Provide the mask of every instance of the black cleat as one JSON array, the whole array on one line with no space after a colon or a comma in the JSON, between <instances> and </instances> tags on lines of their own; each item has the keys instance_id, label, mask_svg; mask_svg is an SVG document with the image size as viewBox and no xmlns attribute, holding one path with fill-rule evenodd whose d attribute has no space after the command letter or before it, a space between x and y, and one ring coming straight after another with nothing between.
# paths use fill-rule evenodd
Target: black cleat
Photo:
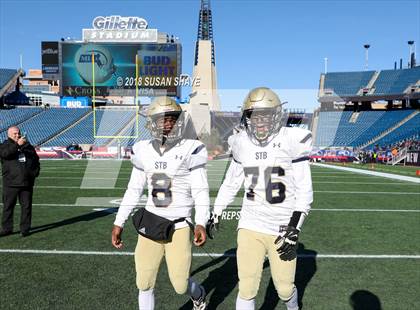
<instances>
[{"instance_id":1,"label":"black cleat","mask_svg":"<svg viewBox=\"0 0 420 310\"><path fill-rule=\"evenodd\" d=\"M31 233L28 231L23 231L21 234L22 237L26 237L30 235Z\"/></svg>"},{"instance_id":2,"label":"black cleat","mask_svg":"<svg viewBox=\"0 0 420 310\"><path fill-rule=\"evenodd\" d=\"M14 232L10 231L1 231L0 233L0 237L4 237L12 234Z\"/></svg>"}]
</instances>

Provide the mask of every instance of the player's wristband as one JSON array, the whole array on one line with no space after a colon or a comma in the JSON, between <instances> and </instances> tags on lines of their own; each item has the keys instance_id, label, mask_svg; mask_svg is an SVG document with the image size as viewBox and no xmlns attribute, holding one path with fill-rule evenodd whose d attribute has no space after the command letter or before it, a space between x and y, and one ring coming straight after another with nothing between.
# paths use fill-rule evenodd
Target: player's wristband
<instances>
[{"instance_id":1,"label":"player's wristband","mask_svg":"<svg viewBox=\"0 0 420 310\"><path fill-rule=\"evenodd\" d=\"M299 230L299 232L306 216L306 214L302 212L298 211L294 211L290 220L288 226L291 226Z\"/></svg>"}]
</instances>

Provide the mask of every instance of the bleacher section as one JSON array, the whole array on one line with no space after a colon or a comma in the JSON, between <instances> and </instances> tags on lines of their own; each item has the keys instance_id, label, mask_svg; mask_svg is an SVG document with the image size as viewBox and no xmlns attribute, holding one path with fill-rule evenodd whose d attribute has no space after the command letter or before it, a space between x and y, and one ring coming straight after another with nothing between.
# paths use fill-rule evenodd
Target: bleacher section
<instances>
[{"instance_id":1,"label":"bleacher section","mask_svg":"<svg viewBox=\"0 0 420 310\"><path fill-rule=\"evenodd\" d=\"M355 95L361 88L366 87L373 75L374 75L375 71L363 71L361 72L337 72L327 73L325 76L324 90L328 89L332 90L338 96L342 96Z\"/></svg>"},{"instance_id":2,"label":"bleacher section","mask_svg":"<svg viewBox=\"0 0 420 310\"><path fill-rule=\"evenodd\" d=\"M211 120L212 128L216 128L218 131L222 140L223 141L227 140L228 137L233 134L233 129L240 124L241 114L238 112L214 112L212 113L211 114Z\"/></svg>"},{"instance_id":3,"label":"bleacher section","mask_svg":"<svg viewBox=\"0 0 420 310\"><path fill-rule=\"evenodd\" d=\"M332 146L346 146L357 147L371 140L389 128L397 124L413 112L413 110L401 110L397 111L368 111L360 112L356 122L352 123L349 121L353 113L349 111L331 112L320 112L315 145L323 147ZM417 129L419 126L417 122Z\"/></svg>"},{"instance_id":4,"label":"bleacher section","mask_svg":"<svg viewBox=\"0 0 420 310\"><path fill-rule=\"evenodd\" d=\"M333 145L341 118L343 118L346 120L350 120L351 112L320 112L319 115L318 126L316 131L317 133L314 145L324 147Z\"/></svg>"},{"instance_id":5,"label":"bleacher section","mask_svg":"<svg viewBox=\"0 0 420 310\"><path fill-rule=\"evenodd\" d=\"M42 112L43 110L42 108L34 107L30 107L28 108L23 108L5 109L1 109L0 112L0 132L7 130L9 126L20 124L20 123L37 114Z\"/></svg>"},{"instance_id":6,"label":"bleacher section","mask_svg":"<svg viewBox=\"0 0 420 310\"><path fill-rule=\"evenodd\" d=\"M18 72L18 71L14 69L10 69L0 68L0 89L1 89L6 86L6 85Z\"/></svg>"},{"instance_id":7,"label":"bleacher section","mask_svg":"<svg viewBox=\"0 0 420 310\"><path fill-rule=\"evenodd\" d=\"M124 134L119 132L135 117L135 110L117 110L108 109L104 110L96 110L80 121L72 127L57 136L41 146L66 146L72 143L83 144L94 144L100 146L104 146L112 139L111 137ZM94 138L93 126L94 122L94 114L95 112L96 126L96 136L102 136L107 138Z\"/></svg>"},{"instance_id":8,"label":"bleacher section","mask_svg":"<svg viewBox=\"0 0 420 310\"><path fill-rule=\"evenodd\" d=\"M420 67L414 67L414 68L391 70L384 70L378 71L377 78L375 79L375 71L340 72L333 72L324 74L323 94L322 98L328 98L328 96L337 96L341 97L354 96L362 96L361 90L366 87L371 83L373 83L372 90L367 90L364 96L399 95L404 94L405 90L409 87L416 84L420 79Z\"/></svg>"},{"instance_id":9,"label":"bleacher section","mask_svg":"<svg viewBox=\"0 0 420 310\"><path fill-rule=\"evenodd\" d=\"M138 137L136 138L125 138L119 139L119 141L120 145L125 147L134 145L137 141L151 139L151 136L149 132L146 128L146 117L140 114L139 113L138 122ZM120 135L123 136L133 136L133 137L137 135L137 131L136 127L135 122L133 119L132 122L127 126L123 130ZM110 145L115 145L119 142L115 138Z\"/></svg>"},{"instance_id":10,"label":"bleacher section","mask_svg":"<svg viewBox=\"0 0 420 310\"><path fill-rule=\"evenodd\" d=\"M22 133L25 133L31 143L36 146L41 144L72 124L82 117L84 115L90 111L90 109L77 109L55 108L50 108L39 114L20 124L19 127ZM5 139L7 135L6 131L2 131L0 134L1 139Z\"/></svg>"},{"instance_id":11,"label":"bleacher section","mask_svg":"<svg viewBox=\"0 0 420 310\"><path fill-rule=\"evenodd\" d=\"M375 145L386 146L414 136L420 136L420 114L417 114L416 116L409 120L401 126L396 129L381 139L375 142L372 146Z\"/></svg>"},{"instance_id":12,"label":"bleacher section","mask_svg":"<svg viewBox=\"0 0 420 310\"><path fill-rule=\"evenodd\" d=\"M391 94L402 94L408 86L415 84L420 78L420 67L416 67L411 69L391 70L382 70L374 84L375 90L373 94L375 95L382 94L386 95Z\"/></svg>"}]
</instances>

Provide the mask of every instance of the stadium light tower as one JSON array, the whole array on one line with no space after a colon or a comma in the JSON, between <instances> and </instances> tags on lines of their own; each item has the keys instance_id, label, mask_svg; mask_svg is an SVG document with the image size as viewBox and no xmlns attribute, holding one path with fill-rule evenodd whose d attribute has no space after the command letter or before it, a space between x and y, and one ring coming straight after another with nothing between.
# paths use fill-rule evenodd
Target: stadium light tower
<instances>
[{"instance_id":1,"label":"stadium light tower","mask_svg":"<svg viewBox=\"0 0 420 310\"><path fill-rule=\"evenodd\" d=\"M412 60L411 62L412 58L413 50L414 41L411 40L407 42L409 46L409 51L408 64L408 68L409 68L413 67ZM415 54L414 57L415 59Z\"/></svg>"},{"instance_id":2,"label":"stadium light tower","mask_svg":"<svg viewBox=\"0 0 420 310\"><path fill-rule=\"evenodd\" d=\"M370 47L370 45L368 44L364 44L365 52L365 70L368 70L368 61L369 55L368 51Z\"/></svg>"}]
</instances>

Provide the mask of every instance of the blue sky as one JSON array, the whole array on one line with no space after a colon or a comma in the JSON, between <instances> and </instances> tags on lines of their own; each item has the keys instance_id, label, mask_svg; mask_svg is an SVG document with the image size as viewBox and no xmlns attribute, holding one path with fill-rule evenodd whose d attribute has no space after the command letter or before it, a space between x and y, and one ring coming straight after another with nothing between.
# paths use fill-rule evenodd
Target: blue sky
<instances>
[{"instance_id":1,"label":"blue sky","mask_svg":"<svg viewBox=\"0 0 420 310\"><path fill-rule=\"evenodd\" d=\"M267 86L278 90L283 100L293 101L289 107L311 109L316 106L316 90L318 86L320 73L324 71L324 57L328 57L328 71L353 71L364 70L364 43L370 43L369 68L376 70L393 68L394 61L401 59L406 66L408 55L407 40L415 40L419 51L420 37L420 1L382 1L378 0L364 1L240 1L212 0L212 7L218 83L222 93L222 107L226 110L235 110L240 103L236 96L242 96L248 89L258 86ZM149 23L149 27L178 36L183 44L183 72L191 75L192 71L200 0L134 1L18 1L0 1L0 68L19 68L19 54L23 54L23 69L41 68L40 45L42 40L58 40L62 37L82 38L82 28L91 28L92 18L101 15L143 16ZM302 98L296 99L297 89L302 89ZM188 90L183 92L184 97Z\"/></svg>"}]
</instances>

